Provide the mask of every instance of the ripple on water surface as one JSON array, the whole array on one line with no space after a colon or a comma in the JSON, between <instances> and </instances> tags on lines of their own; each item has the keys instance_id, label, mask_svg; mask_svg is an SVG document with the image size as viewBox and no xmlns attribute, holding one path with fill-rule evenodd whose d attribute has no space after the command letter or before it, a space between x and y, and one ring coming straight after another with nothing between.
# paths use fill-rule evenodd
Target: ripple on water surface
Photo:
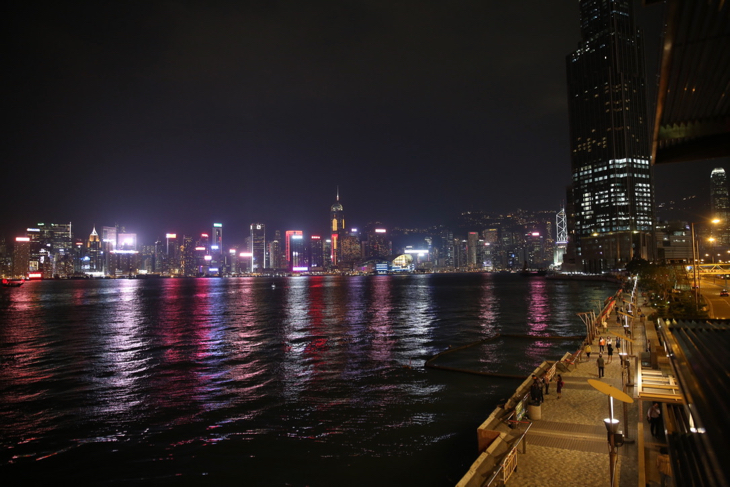
<instances>
[{"instance_id":1,"label":"ripple on water surface","mask_svg":"<svg viewBox=\"0 0 730 487\"><path fill-rule=\"evenodd\" d=\"M57 478L96 483L193 483L204 475L219 484L246 481L252 485L340 485L343 477L352 485L454 485L474 459L474 430L496 404L510 394L519 381L424 369L424 360L441 351L501 334L534 335L534 340L501 338L438 359L450 365L500 373L527 374L544 359L554 359L576 347L574 340L544 340L547 335L573 336L584 330L575 313L589 310L615 290L608 286L593 287L510 276L464 275L287 278L102 280L29 282L17 291L0 295L0 467L5 478L50 482Z\"/></svg>"}]
</instances>

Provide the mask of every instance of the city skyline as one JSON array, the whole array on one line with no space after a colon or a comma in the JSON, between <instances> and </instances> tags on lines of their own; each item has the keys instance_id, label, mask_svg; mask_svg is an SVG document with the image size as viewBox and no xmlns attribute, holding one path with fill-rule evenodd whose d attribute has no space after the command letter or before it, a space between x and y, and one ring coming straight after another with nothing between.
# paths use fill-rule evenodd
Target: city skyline
<instances>
[{"instance_id":1,"label":"city skyline","mask_svg":"<svg viewBox=\"0 0 730 487\"><path fill-rule=\"evenodd\" d=\"M51 223L50 219L44 222L30 223L3 236L10 245L15 238L24 236L29 232L36 231L35 227L51 225L68 225L70 233L76 238L86 239L89 235L97 235L104 228L114 228L123 229L125 234L134 235L134 246L150 245L163 240L171 235L188 236L195 238L202 236L211 240L211 246L223 240L222 248L237 247L245 247L248 251L254 233L259 236L265 236L267 242L276 232L302 232L306 235L316 235L329 240L331 236L326 220L317 229L295 224L291 227L274 227L265 222L252 222L244 225L245 228L231 228L228 224L217 222L202 222L186 226L198 228L191 232L184 232L177 228L164 226L151 231L149 236L141 234L138 229L123 222L104 222L100 225L95 223L89 228L80 228L71 221ZM378 226L406 234L411 233L428 233L440 229L448 229L458 236L466 237L468 233L485 225L481 222L487 220L520 219L527 215L531 217L548 214L554 217L561 210L557 209L526 210L519 207L507 212L463 211L452 216L451 223L437 222L427 226L405 225L387 225L376 219L360 224L341 226L338 233L345 235L354 232L361 231L365 228ZM242 237L215 237L216 232L222 233L225 228L226 234L233 231ZM346 209L340 204L340 215L346 214ZM255 231L254 226L258 227Z\"/></svg>"},{"instance_id":2,"label":"city skyline","mask_svg":"<svg viewBox=\"0 0 730 487\"><path fill-rule=\"evenodd\" d=\"M376 219L392 226L429 226L470 209L505 213L513 209L560 209L570 175L564 57L579 39L578 7L572 1L495 5L471 3L426 6L416 3L371 2L336 6L317 2L251 7L236 3L199 4L184 2L137 7L131 4L12 6L8 13L11 40L7 70L12 94L3 100L6 116L13 123L2 149L7 194L22 203L3 207L0 230L7 238L30 222L71 220L79 229L117 222L136 229L146 239L164 225L189 234L199 231L197 223L219 221L245 235L251 222L264 221L271 229L322 226L320 209L331 205L334 188L339 185L348 204L348 220L365 223ZM682 166L657 169L657 202L703 192L704 170ZM656 57L662 7L638 8L637 17L648 33L647 57Z\"/></svg>"},{"instance_id":3,"label":"city skyline","mask_svg":"<svg viewBox=\"0 0 730 487\"><path fill-rule=\"evenodd\" d=\"M532 212L520 210L504 215L479 212L463 212L456 227L436 226L426 229L388 227L380 222L369 222L358 229L345 225L345 209L338 198L330 208L331 234L301 229L294 230L268 229L263 222L250 223L248 237L242 241L228 240L228 227L220 222L213 222L207 231L190 234L180 233L168 228L153 241L145 241L132 228L122 225L93 227L88 234L69 223L38 223L8 241L0 241L0 274L15 276L27 275L32 278L104 277L109 276L123 277L145 274L185 277L219 277L286 272L343 273L366 273L375 271L370 266L377 264L380 272L402 272L502 270L551 267L557 257L555 250L556 213L549 211Z\"/></svg>"}]
</instances>

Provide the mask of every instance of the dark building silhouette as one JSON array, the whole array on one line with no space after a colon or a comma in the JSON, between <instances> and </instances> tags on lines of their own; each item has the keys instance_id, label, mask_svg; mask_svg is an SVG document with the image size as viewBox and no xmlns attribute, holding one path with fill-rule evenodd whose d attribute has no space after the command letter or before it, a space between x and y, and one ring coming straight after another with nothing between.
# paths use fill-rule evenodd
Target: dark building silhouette
<instances>
[{"instance_id":1,"label":"dark building silhouette","mask_svg":"<svg viewBox=\"0 0 730 487\"><path fill-rule=\"evenodd\" d=\"M642 34L633 23L632 1L628 0L581 0L580 5L581 39L578 49L567 57L568 96L570 128L572 183L568 191L568 200L574 210L569 220L576 265L592 272L621 268L634 257L652 259L654 254L654 200L650 153L649 119L647 109Z\"/></svg>"}]
</instances>

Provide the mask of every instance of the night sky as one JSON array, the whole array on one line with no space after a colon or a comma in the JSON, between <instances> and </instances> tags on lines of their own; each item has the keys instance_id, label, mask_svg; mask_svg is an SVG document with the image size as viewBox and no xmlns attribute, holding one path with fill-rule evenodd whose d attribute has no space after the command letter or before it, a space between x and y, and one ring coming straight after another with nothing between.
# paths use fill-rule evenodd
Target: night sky
<instances>
[{"instance_id":1,"label":"night sky","mask_svg":"<svg viewBox=\"0 0 730 487\"><path fill-rule=\"evenodd\" d=\"M223 222L226 236L239 242L253 221L265 222L268 229L296 229L324 233L338 184L348 226L361 226L376 219L388 225L423 226L446 221L463 210L508 211L517 208L559 210L570 174L564 58L580 41L578 3L574 0L510 2L334 1L213 2L163 1L15 3L4 14L5 48L2 163L5 201L0 214L0 231L11 237L38 222L73 222L77 236L87 236L93 226L120 224L146 241L170 232L193 234L210 229L212 222ZM709 175L716 162L656 169L657 201L709 190ZM636 7L640 23L648 29L649 85L654 81L650 58L656 58L662 7Z\"/></svg>"}]
</instances>

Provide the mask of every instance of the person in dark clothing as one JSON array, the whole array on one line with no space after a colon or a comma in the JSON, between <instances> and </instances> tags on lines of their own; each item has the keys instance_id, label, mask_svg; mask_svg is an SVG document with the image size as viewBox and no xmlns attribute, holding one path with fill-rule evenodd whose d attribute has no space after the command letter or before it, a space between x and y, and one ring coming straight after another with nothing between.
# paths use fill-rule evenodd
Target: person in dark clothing
<instances>
[{"instance_id":1,"label":"person in dark clothing","mask_svg":"<svg viewBox=\"0 0 730 487\"><path fill-rule=\"evenodd\" d=\"M661 410L660 406L658 402L654 402L647 412L647 419L650 423L650 430L653 437L659 437L662 429L662 421Z\"/></svg>"},{"instance_id":2,"label":"person in dark clothing","mask_svg":"<svg viewBox=\"0 0 730 487\"><path fill-rule=\"evenodd\" d=\"M542 378L542 380L544 387L544 391L545 395L549 395L549 388L551 379L549 378L547 373L545 373Z\"/></svg>"},{"instance_id":3,"label":"person in dark clothing","mask_svg":"<svg viewBox=\"0 0 730 487\"><path fill-rule=\"evenodd\" d=\"M605 377L604 376L604 371L605 363L601 353L599 353L599 356L596 362L598 367L598 374L599 378Z\"/></svg>"},{"instance_id":4,"label":"person in dark clothing","mask_svg":"<svg viewBox=\"0 0 730 487\"><path fill-rule=\"evenodd\" d=\"M540 405L543 401L543 389L541 381L537 377L533 375L533 383L530 390L531 397L533 404Z\"/></svg>"}]
</instances>

